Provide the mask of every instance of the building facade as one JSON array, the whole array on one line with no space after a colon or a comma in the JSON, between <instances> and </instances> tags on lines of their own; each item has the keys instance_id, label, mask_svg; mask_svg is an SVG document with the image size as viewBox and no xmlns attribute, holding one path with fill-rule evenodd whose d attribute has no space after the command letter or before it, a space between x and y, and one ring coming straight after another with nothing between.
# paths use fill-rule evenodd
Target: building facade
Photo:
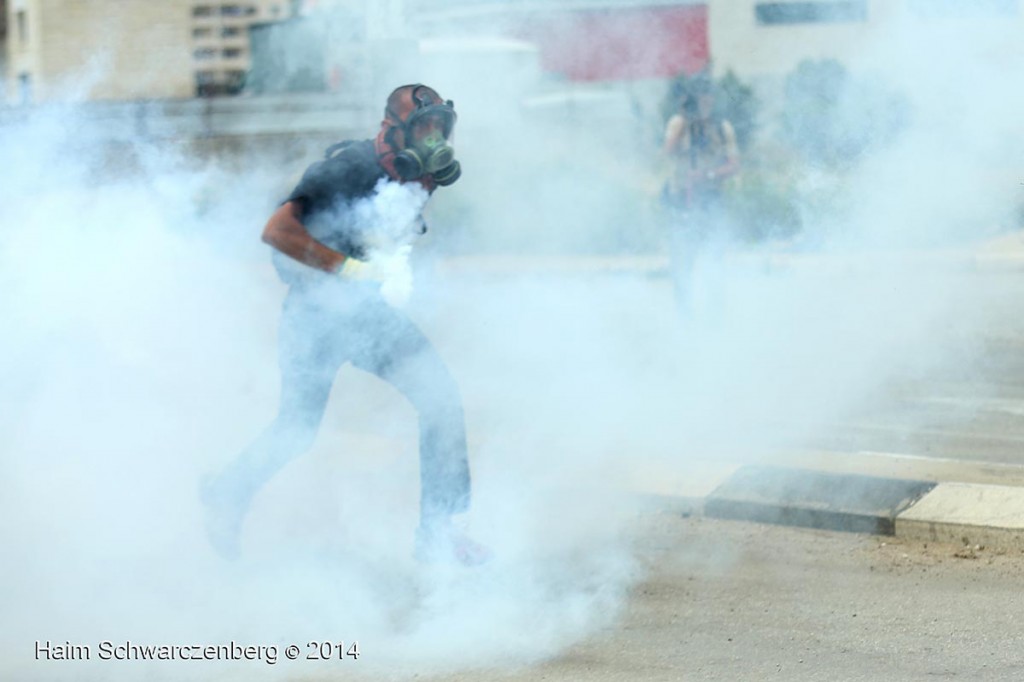
<instances>
[{"instance_id":1,"label":"building facade","mask_svg":"<svg viewBox=\"0 0 1024 682\"><path fill-rule=\"evenodd\" d=\"M571 82L622 81L672 77L682 71L692 73L703 68L708 63L708 3L703 0L563 0L546 2L507 0L503 2L475 2L464 0L433 2L411 0L408 4L409 20L414 32L442 36L454 30L475 35L501 35L534 43L539 47L543 69L551 76Z\"/></svg>"},{"instance_id":2,"label":"building facade","mask_svg":"<svg viewBox=\"0 0 1024 682\"><path fill-rule=\"evenodd\" d=\"M249 66L248 28L251 24L282 19L292 11L288 0L256 0L212 2L195 0L6 0L4 40L6 100L12 104L44 102L56 99L119 100L183 98L238 90Z\"/></svg>"},{"instance_id":3,"label":"building facade","mask_svg":"<svg viewBox=\"0 0 1024 682\"><path fill-rule=\"evenodd\" d=\"M192 3L190 28L192 69L194 76L196 94L203 96L219 94L236 94L244 87L246 75L251 64L250 26L284 20L291 14L291 6L283 0L250 0L246 2L208 2L199 0Z\"/></svg>"},{"instance_id":4,"label":"building facade","mask_svg":"<svg viewBox=\"0 0 1024 682\"><path fill-rule=\"evenodd\" d=\"M292 70L307 69L327 92L368 91L386 62L422 59L422 41L463 37L507 39L536 46L543 73L552 81L569 85L646 83L652 87L681 72L694 73L710 64L718 74L731 70L747 81L780 80L802 60L833 58L850 67L886 68L893 60L893 25L911 26L942 41L971 26L994 27L991 49L1013 61L1024 51L1023 0L183 0L0 0L0 49L4 100L16 104L67 98L114 100L185 98L238 93L253 66L252 28L299 17L319 27L323 63L307 68L296 55L315 52L313 45L287 50ZM333 25L319 19L332 15L342 18Z\"/></svg>"},{"instance_id":5,"label":"building facade","mask_svg":"<svg viewBox=\"0 0 1024 682\"><path fill-rule=\"evenodd\" d=\"M731 70L743 78L754 80L778 80L804 60L835 59L849 68L892 70L896 61L913 60L912 48L901 53L899 42L934 45L935 41L964 41L980 31L993 41L992 49L1021 52L1024 48L1024 16L1020 0L815 0L811 1L709 0L709 41L716 72Z\"/></svg>"}]
</instances>

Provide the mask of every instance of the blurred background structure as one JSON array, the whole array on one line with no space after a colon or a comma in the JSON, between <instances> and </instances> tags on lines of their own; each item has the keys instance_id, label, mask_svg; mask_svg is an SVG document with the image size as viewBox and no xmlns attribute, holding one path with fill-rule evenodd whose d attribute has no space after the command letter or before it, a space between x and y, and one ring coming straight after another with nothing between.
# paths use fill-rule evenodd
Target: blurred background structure
<instances>
[{"instance_id":1,"label":"blurred background structure","mask_svg":"<svg viewBox=\"0 0 1024 682\"><path fill-rule=\"evenodd\" d=\"M660 171L655 162L665 121L691 75L710 71L719 87L722 115L735 124L744 153L745 181L734 189L732 203L749 238L793 234L814 217L816 204L835 210L842 178L834 174L808 188L806 168L843 171L896 138L922 108L960 102L956 93L979 84L957 75L943 83L924 55L948 43L950 54L972 54L943 68L968 70L1024 63L1024 13L1016 0L428 0L0 0L0 64L3 70L0 123L23 120L36 108L73 103L91 123L87 132L108 140L182 142L221 155L241 148L300 155L340 137L365 134L379 123L381 98L398 82L426 81L457 101L462 140L490 139L514 126L517 140L547 136L539 151L504 150L524 166L563 163L554 153L575 155L583 148L590 163L569 169L576 182L604 183L626 192L617 221L644 214L643 199L657 195ZM905 95L916 88L928 101Z\"/></svg>"},{"instance_id":2,"label":"blurred background structure","mask_svg":"<svg viewBox=\"0 0 1024 682\"><path fill-rule=\"evenodd\" d=\"M918 22L922 30L941 28L944 23L990 22L1024 30L1024 17L1016 0L828 0L766 2L759 0L554 0L543 2L516 0L167 0L157 3L140 0L2 0L0 6L5 92L8 104L43 102L66 96L91 63L106 67L78 94L87 99L116 100L178 98L243 94L251 69L284 68L293 78L259 72L258 90L344 91L365 84L377 66L365 57L414 55L419 41L463 37L503 37L535 44L544 75L562 83L601 83L663 79L700 70L712 61L718 74L732 71L744 79L781 79L805 59L835 59L850 67L859 64L866 43L884 37L884 26L901 13ZM301 45L283 38L290 35L314 39Z\"/></svg>"}]
</instances>

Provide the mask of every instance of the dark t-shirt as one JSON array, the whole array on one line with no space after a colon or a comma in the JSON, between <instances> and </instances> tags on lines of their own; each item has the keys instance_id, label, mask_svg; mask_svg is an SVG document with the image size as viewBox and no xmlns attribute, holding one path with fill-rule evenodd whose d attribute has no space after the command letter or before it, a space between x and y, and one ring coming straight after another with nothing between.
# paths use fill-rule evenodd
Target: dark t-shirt
<instances>
[{"instance_id":1,"label":"dark t-shirt","mask_svg":"<svg viewBox=\"0 0 1024 682\"><path fill-rule=\"evenodd\" d=\"M311 164L287 200L301 202L303 209L303 222L317 240L338 251L359 258L364 250L358 226L344 219L352 201L370 196L379 181L387 176L385 170L380 166L372 140L363 140L349 144L328 158Z\"/></svg>"},{"instance_id":2,"label":"dark t-shirt","mask_svg":"<svg viewBox=\"0 0 1024 682\"><path fill-rule=\"evenodd\" d=\"M309 166L287 200L300 203L303 210L302 221L314 239L339 252L358 259L365 256L365 232L368 226L356 224L350 210L353 201L370 196L380 180L388 176L379 164L373 140L351 141L328 157ZM290 285L314 275L316 271L275 250L273 254L274 264L283 280Z\"/></svg>"}]
</instances>

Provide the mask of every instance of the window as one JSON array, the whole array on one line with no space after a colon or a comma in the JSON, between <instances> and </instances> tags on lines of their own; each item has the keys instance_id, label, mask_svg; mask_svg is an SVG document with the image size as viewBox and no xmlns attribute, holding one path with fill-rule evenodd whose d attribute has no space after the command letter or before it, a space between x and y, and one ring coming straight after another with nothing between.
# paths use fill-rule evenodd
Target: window
<instances>
[{"instance_id":1,"label":"window","mask_svg":"<svg viewBox=\"0 0 1024 682\"><path fill-rule=\"evenodd\" d=\"M221 32L221 36L227 38L241 36L241 28L236 26L222 28Z\"/></svg>"},{"instance_id":2,"label":"window","mask_svg":"<svg viewBox=\"0 0 1024 682\"><path fill-rule=\"evenodd\" d=\"M196 92L197 96L202 97L211 96L215 94L217 89L216 84L216 74L212 71L197 71L195 74Z\"/></svg>"},{"instance_id":3,"label":"window","mask_svg":"<svg viewBox=\"0 0 1024 682\"><path fill-rule=\"evenodd\" d=\"M192 34L194 38L208 38L212 37L213 33L213 29L208 27L203 27L201 28L194 28Z\"/></svg>"},{"instance_id":4,"label":"window","mask_svg":"<svg viewBox=\"0 0 1024 682\"><path fill-rule=\"evenodd\" d=\"M846 1L788 2L758 3L755 7L755 18L759 25L772 25L806 23L862 22L867 20L867 0L850 0Z\"/></svg>"},{"instance_id":5,"label":"window","mask_svg":"<svg viewBox=\"0 0 1024 682\"><path fill-rule=\"evenodd\" d=\"M210 6L195 6L192 10L193 17L208 17L213 16L213 8Z\"/></svg>"},{"instance_id":6,"label":"window","mask_svg":"<svg viewBox=\"0 0 1024 682\"><path fill-rule=\"evenodd\" d=\"M250 16L256 13L256 7L251 5L221 5L220 12L222 16Z\"/></svg>"},{"instance_id":7,"label":"window","mask_svg":"<svg viewBox=\"0 0 1024 682\"><path fill-rule=\"evenodd\" d=\"M223 57L227 59L236 59L242 57L242 50L239 48L227 48L223 50Z\"/></svg>"},{"instance_id":8,"label":"window","mask_svg":"<svg viewBox=\"0 0 1024 682\"><path fill-rule=\"evenodd\" d=\"M923 17L972 17L1017 16L1019 0L909 0L909 6L914 13Z\"/></svg>"},{"instance_id":9,"label":"window","mask_svg":"<svg viewBox=\"0 0 1024 682\"><path fill-rule=\"evenodd\" d=\"M16 15L17 33L20 44L25 45L28 41L27 18L25 10L17 10Z\"/></svg>"},{"instance_id":10,"label":"window","mask_svg":"<svg viewBox=\"0 0 1024 682\"><path fill-rule=\"evenodd\" d=\"M230 94L236 94L242 91L244 87L246 78L246 72L241 70L230 70L226 72L226 78L225 89Z\"/></svg>"},{"instance_id":11,"label":"window","mask_svg":"<svg viewBox=\"0 0 1024 682\"><path fill-rule=\"evenodd\" d=\"M242 92L245 86L247 71L234 69L225 72L210 70L202 70L195 72L196 94L200 97L210 97L228 95L236 95Z\"/></svg>"},{"instance_id":12,"label":"window","mask_svg":"<svg viewBox=\"0 0 1024 682\"><path fill-rule=\"evenodd\" d=\"M201 61L206 60L210 60L215 58L217 53L216 49L212 48L201 48L194 51L194 58Z\"/></svg>"}]
</instances>

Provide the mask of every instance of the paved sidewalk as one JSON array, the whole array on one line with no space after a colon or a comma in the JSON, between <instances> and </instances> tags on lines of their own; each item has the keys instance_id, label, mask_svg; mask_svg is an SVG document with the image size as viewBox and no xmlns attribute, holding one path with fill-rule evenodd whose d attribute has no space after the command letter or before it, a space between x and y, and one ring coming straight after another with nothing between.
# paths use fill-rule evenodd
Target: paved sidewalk
<instances>
[{"instance_id":1,"label":"paved sidewalk","mask_svg":"<svg viewBox=\"0 0 1024 682\"><path fill-rule=\"evenodd\" d=\"M1007 549L1024 549L1024 466L939 460L886 453L790 453L776 458L772 465L693 462L684 470L648 470L634 477L632 488L654 506L708 517L887 535L913 540L950 542Z\"/></svg>"}]
</instances>

